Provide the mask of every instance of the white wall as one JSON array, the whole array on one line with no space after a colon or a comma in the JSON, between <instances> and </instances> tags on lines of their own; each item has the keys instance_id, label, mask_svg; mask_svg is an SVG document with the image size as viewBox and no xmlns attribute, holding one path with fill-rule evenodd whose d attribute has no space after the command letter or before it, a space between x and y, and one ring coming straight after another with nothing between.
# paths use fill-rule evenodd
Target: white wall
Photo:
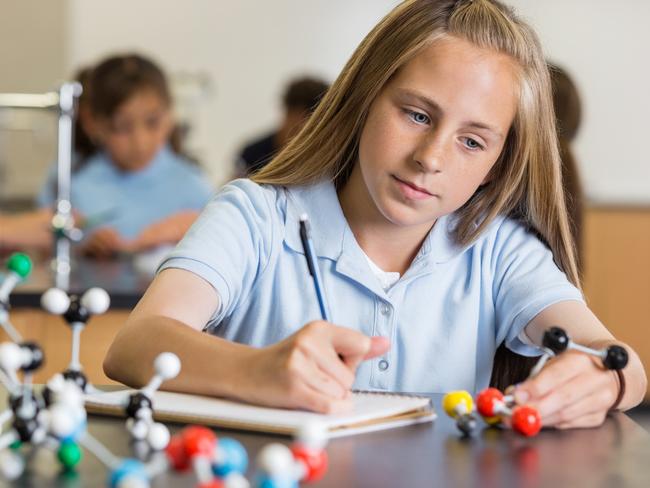
<instances>
[{"instance_id":1,"label":"white wall","mask_svg":"<svg viewBox=\"0 0 650 488\"><path fill-rule=\"evenodd\" d=\"M116 50L136 49L157 59L171 72L208 72L215 84L215 93L198 108L199 126L191 145L204 149L201 155L218 183L228 178L236 151L244 139L272 126L279 113L278 99L286 78L306 71L333 79L357 44L382 15L396 4L397 0L240 0L231 2L203 0L141 0L135 1L69 0L68 71ZM549 57L569 70L581 89L584 105L584 123L575 147L588 195L593 200L622 203L650 203L650 157L644 143L650 136L648 117L650 110L650 64L647 49L650 45L650 0L625 0L621 2L602 0L509 0L511 4L537 28Z\"/></svg>"},{"instance_id":2,"label":"white wall","mask_svg":"<svg viewBox=\"0 0 650 488\"><path fill-rule=\"evenodd\" d=\"M199 133L194 135L193 145L204 148L202 160L210 169L215 181L222 182L230 176L236 152L245 140L273 127L280 115L280 97L285 83L289 77L307 72L333 80L358 43L377 21L395 4L396 0L275 0L271 1L251 0L226 1L196 0L181 2L174 0L140 0L136 1L70 0L69 71L81 64L88 63L117 50L136 49L157 59L170 72L208 72L214 81L215 93L199 110Z\"/></svg>"},{"instance_id":3,"label":"white wall","mask_svg":"<svg viewBox=\"0 0 650 488\"><path fill-rule=\"evenodd\" d=\"M650 0L625 0L614 2L607 0L508 0L537 30L549 57L569 71L580 89L584 107L583 122L575 147L588 197L595 201L626 203L650 203L650 150L645 148L650 136Z\"/></svg>"}]
</instances>

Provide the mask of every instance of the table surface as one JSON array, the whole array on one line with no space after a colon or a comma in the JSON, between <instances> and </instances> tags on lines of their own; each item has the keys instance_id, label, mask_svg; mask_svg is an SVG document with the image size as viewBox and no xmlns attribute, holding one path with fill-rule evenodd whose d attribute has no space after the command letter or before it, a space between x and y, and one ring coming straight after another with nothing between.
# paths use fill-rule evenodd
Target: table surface
<instances>
[{"instance_id":1,"label":"table surface","mask_svg":"<svg viewBox=\"0 0 650 488\"><path fill-rule=\"evenodd\" d=\"M509 430L482 429L469 439L461 438L452 420L441 413L440 395L432 395L439 416L435 422L334 439L327 446L330 463L328 474L314 487L466 487L610 487L650 487L650 435L624 414L614 414L600 428L566 431L544 430L535 438L525 438ZM11 486L97 487L106 485L107 469L86 451L77 473L62 474L52 453L41 448L30 460L25 474ZM90 416L88 426L90 432L117 456L134 457L134 452L122 419ZM290 443L289 439L283 437L217 429L217 435L232 437L243 443L251 458L268 442ZM196 486L192 472L181 474L169 472L157 476L152 483L153 487ZM170 425L173 433L183 426ZM249 466L248 478L254 473Z\"/></svg>"},{"instance_id":2,"label":"table surface","mask_svg":"<svg viewBox=\"0 0 650 488\"><path fill-rule=\"evenodd\" d=\"M97 286L106 290L111 295L111 309L131 309L136 305L151 281L153 276L150 272L137 271L133 258L127 257L111 260L93 260L74 256L72 261L69 291L73 293L82 293L89 288ZM32 272L28 278L17 286L11 295L11 307L40 307L40 298L43 292L55 285L55 278L48 260L35 261Z\"/></svg>"}]
</instances>

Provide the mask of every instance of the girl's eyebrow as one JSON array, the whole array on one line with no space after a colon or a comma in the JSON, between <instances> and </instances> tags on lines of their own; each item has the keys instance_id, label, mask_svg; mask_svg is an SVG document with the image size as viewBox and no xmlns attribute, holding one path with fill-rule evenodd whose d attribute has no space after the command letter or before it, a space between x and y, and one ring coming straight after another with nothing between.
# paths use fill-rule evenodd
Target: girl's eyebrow
<instances>
[{"instance_id":1,"label":"girl's eyebrow","mask_svg":"<svg viewBox=\"0 0 650 488\"><path fill-rule=\"evenodd\" d=\"M439 104L432 99L414 90L403 88L397 88L397 91L400 96L417 100L427 108L431 113L438 114L444 113L444 111ZM486 130L490 132L499 139L503 139L503 134L495 128L485 123L477 121L467 121L461 125L473 128Z\"/></svg>"}]
</instances>

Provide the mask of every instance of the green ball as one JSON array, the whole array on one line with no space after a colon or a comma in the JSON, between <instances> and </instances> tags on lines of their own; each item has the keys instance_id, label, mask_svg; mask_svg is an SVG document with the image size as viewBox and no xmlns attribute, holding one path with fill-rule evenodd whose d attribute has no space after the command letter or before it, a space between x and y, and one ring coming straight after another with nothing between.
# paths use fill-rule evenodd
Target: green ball
<instances>
[{"instance_id":1,"label":"green ball","mask_svg":"<svg viewBox=\"0 0 650 488\"><path fill-rule=\"evenodd\" d=\"M9 447L13 450L17 450L21 449L22 445L22 442L19 440L17 440L12 443L11 443Z\"/></svg>"},{"instance_id":2,"label":"green ball","mask_svg":"<svg viewBox=\"0 0 650 488\"><path fill-rule=\"evenodd\" d=\"M57 454L59 460L65 469L71 469L75 467L79 462L82 458L82 452L78 445L75 442L69 441L62 442Z\"/></svg>"},{"instance_id":3,"label":"green ball","mask_svg":"<svg viewBox=\"0 0 650 488\"><path fill-rule=\"evenodd\" d=\"M17 274L22 278L24 278L29 275L32 267L32 263L30 259L26 254L20 253L13 253L9 258L7 262L7 268L11 271Z\"/></svg>"}]
</instances>

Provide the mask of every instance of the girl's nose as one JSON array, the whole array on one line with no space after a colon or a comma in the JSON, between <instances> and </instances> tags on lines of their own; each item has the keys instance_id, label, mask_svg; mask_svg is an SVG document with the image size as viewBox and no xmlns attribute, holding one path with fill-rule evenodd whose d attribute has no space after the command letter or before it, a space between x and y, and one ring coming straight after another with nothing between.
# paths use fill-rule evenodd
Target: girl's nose
<instances>
[{"instance_id":1,"label":"girl's nose","mask_svg":"<svg viewBox=\"0 0 650 488\"><path fill-rule=\"evenodd\" d=\"M150 143L150 137L146 130L142 128L138 128L134 130L132 138L132 143L135 151L139 153L146 152Z\"/></svg>"},{"instance_id":2,"label":"girl's nose","mask_svg":"<svg viewBox=\"0 0 650 488\"><path fill-rule=\"evenodd\" d=\"M437 173L442 171L445 151L445 146L444 139L437 131L436 133L428 134L424 136L418 145L414 154L414 160L423 172Z\"/></svg>"}]
</instances>

